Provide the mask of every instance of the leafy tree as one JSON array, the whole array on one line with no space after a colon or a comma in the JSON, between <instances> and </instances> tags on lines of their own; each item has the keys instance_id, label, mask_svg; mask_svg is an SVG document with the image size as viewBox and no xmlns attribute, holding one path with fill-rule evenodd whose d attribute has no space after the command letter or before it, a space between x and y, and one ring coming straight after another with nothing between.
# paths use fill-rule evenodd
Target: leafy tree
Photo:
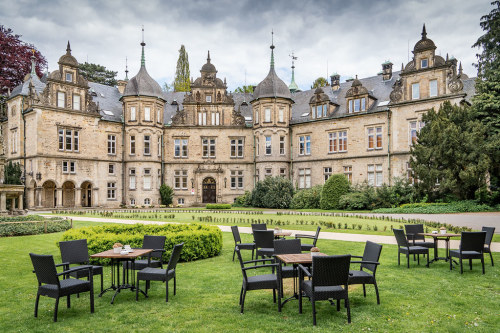
<instances>
[{"instance_id":1,"label":"leafy tree","mask_svg":"<svg viewBox=\"0 0 500 333\"><path fill-rule=\"evenodd\" d=\"M4 184L18 185L22 185L21 176L22 176L22 172L21 167L19 163L14 163L10 162L5 166L4 173Z\"/></svg>"},{"instance_id":2,"label":"leafy tree","mask_svg":"<svg viewBox=\"0 0 500 333\"><path fill-rule=\"evenodd\" d=\"M86 63L79 64L79 68L80 74L84 77L89 81L98 83L110 86L115 86L117 83L116 77L117 73L116 71L107 70L106 67L101 65L90 63L84 62Z\"/></svg>"},{"instance_id":3,"label":"leafy tree","mask_svg":"<svg viewBox=\"0 0 500 333\"><path fill-rule=\"evenodd\" d=\"M314 89L319 87L323 87L328 85L328 81L327 79L323 77L319 77L314 81L312 87L311 85L311 89Z\"/></svg>"},{"instance_id":4,"label":"leafy tree","mask_svg":"<svg viewBox=\"0 0 500 333\"><path fill-rule=\"evenodd\" d=\"M166 81L163 86L163 91L165 92L169 92L173 90L174 89L172 89L174 85L173 81L171 84L168 84Z\"/></svg>"},{"instance_id":5,"label":"leafy tree","mask_svg":"<svg viewBox=\"0 0 500 333\"><path fill-rule=\"evenodd\" d=\"M160 187L159 192L160 190L160 195L162 203L162 205L166 205L167 206L172 204L173 200L173 189L167 185L166 184L162 184Z\"/></svg>"},{"instance_id":6,"label":"leafy tree","mask_svg":"<svg viewBox=\"0 0 500 333\"><path fill-rule=\"evenodd\" d=\"M43 77L43 69L46 68L47 62L44 56L31 44L24 42L20 39L21 35L14 34L12 29L0 25L0 94L6 94L10 88L10 90L22 83L26 74L30 73L31 69L31 58L34 49L35 60L36 64L35 68L36 72L39 77Z\"/></svg>"},{"instance_id":7,"label":"leafy tree","mask_svg":"<svg viewBox=\"0 0 500 333\"><path fill-rule=\"evenodd\" d=\"M185 49L184 45L181 45L179 52L179 57L177 63L176 72L174 82L174 91L179 92L186 92L190 91L190 75L188 55L187 51Z\"/></svg>"},{"instance_id":8,"label":"leafy tree","mask_svg":"<svg viewBox=\"0 0 500 333\"><path fill-rule=\"evenodd\" d=\"M334 174L327 180L322 189L320 203L321 209L330 210L339 208L339 200L341 196L347 194L349 191L349 182L346 177L342 174Z\"/></svg>"},{"instance_id":9,"label":"leafy tree","mask_svg":"<svg viewBox=\"0 0 500 333\"><path fill-rule=\"evenodd\" d=\"M492 163L488 153L492 148L485 140L487 129L476 117L474 110L469 107L452 105L447 100L436 113L433 108L421 118L426 124L417 137L417 141L411 148L411 155L410 164L418 181L416 185L419 193L422 197L428 195L431 200L440 199L473 199L477 190L485 188L488 169Z\"/></svg>"},{"instance_id":10,"label":"leafy tree","mask_svg":"<svg viewBox=\"0 0 500 333\"><path fill-rule=\"evenodd\" d=\"M234 92L237 93L253 93L254 89L255 86L251 85L244 85L240 87L237 87Z\"/></svg>"},{"instance_id":11,"label":"leafy tree","mask_svg":"<svg viewBox=\"0 0 500 333\"><path fill-rule=\"evenodd\" d=\"M298 209L316 209L320 208L320 201L321 197L322 185L317 185L309 189L304 189L296 192L293 197L291 204L291 208Z\"/></svg>"},{"instance_id":12,"label":"leafy tree","mask_svg":"<svg viewBox=\"0 0 500 333\"><path fill-rule=\"evenodd\" d=\"M271 208L281 208L279 209L289 208L293 197L293 186L290 180L283 177L267 177L266 179L257 183L256 186L252 192L252 206L256 207Z\"/></svg>"},{"instance_id":13,"label":"leafy tree","mask_svg":"<svg viewBox=\"0 0 500 333\"><path fill-rule=\"evenodd\" d=\"M475 83L476 95L473 99L473 106L477 113L477 117L487 126L487 135L486 139L492 146L496 147L490 156L492 160L491 166L489 170L491 190L497 193L496 202L500 201L500 169L500 133L500 46L500 1L495 1L491 3L495 8L489 14L482 17L480 24L485 34L481 36L473 46L479 48L482 52L477 54L478 62L476 65L478 69L478 75Z\"/></svg>"}]
</instances>

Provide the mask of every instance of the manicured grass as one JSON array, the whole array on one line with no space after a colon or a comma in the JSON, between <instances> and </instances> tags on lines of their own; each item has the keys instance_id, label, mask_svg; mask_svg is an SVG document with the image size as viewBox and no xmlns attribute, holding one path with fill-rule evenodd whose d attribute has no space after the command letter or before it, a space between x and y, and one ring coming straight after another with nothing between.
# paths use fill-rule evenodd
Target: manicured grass
<instances>
[{"instance_id":1,"label":"manicured grass","mask_svg":"<svg viewBox=\"0 0 500 333\"><path fill-rule=\"evenodd\" d=\"M77 332L86 331L141 332L159 331L188 332L267 332L271 331L302 332L312 330L311 307L309 301L304 300L304 314L298 315L298 301L291 301L284 306L282 314L278 312L270 291L248 291L243 316L239 312L238 300L242 277L239 263L231 261L234 242L230 233L223 233L224 246L221 255L213 258L178 265L178 292L176 296L170 295L169 303L164 302L165 291L163 283L153 282L148 300L141 295L138 303L133 292L125 291L118 295L114 305L109 304L112 294L107 292L102 298L96 297L96 312L91 315L89 309L88 293L72 299L72 309L66 309L64 300L60 303L58 322L52 323L54 300L46 297L41 298L38 318L32 317L37 286L28 252L51 254L60 262L59 251L55 243L62 237L59 233L55 234L1 238L0 243L2 273L0 277L0 328L1 332ZM411 261L411 269L397 265L396 246L384 245L377 277L382 303L377 306L373 286L367 286L367 298L363 297L362 286L351 286L352 324L347 324L345 308L339 312L327 302L319 302L317 307L318 317L317 331L374 332L460 332L470 328L480 332L495 332L500 326L500 318L498 314L498 302L500 291L499 266L491 267L490 260L486 257L486 274L482 276L479 262L475 261L471 272L466 266L463 276L456 269L450 272L446 262L436 262L429 268ZM347 254L362 255L364 243L319 240L318 245L323 252L330 254ZM93 222L75 222L75 227L102 224ZM110 284L110 271L105 268L105 286ZM250 241L251 235L242 234L243 241ZM284 293L290 294L290 281ZM244 257L249 259L249 251L244 251ZM495 261L500 263L500 256L495 254ZM95 288L97 292L99 284L97 279Z\"/></svg>"}]
</instances>

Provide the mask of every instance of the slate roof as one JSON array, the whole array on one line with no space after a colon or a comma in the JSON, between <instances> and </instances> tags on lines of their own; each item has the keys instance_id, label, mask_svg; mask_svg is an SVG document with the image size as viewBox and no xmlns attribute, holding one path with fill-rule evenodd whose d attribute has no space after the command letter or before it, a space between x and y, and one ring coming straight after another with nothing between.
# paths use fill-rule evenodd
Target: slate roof
<instances>
[{"instance_id":1,"label":"slate roof","mask_svg":"<svg viewBox=\"0 0 500 333\"><path fill-rule=\"evenodd\" d=\"M144 65L142 65L137 75L128 81L123 96L150 96L159 98L164 99L163 91L160 86L148 73Z\"/></svg>"},{"instance_id":2,"label":"slate roof","mask_svg":"<svg viewBox=\"0 0 500 333\"><path fill-rule=\"evenodd\" d=\"M23 83L17 86L13 89L9 98L10 99L15 97L19 95L27 96L29 92L29 86L30 80L32 81L36 92L41 93L44 89L46 85L46 84L39 79L37 75L31 76L31 74L27 74L29 75L28 79L25 79Z\"/></svg>"},{"instance_id":3,"label":"slate roof","mask_svg":"<svg viewBox=\"0 0 500 333\"><path fill-rule=\"evenodd\" d=\"M99 105L99 111L101 115L104 120L121 122L122 112L122 104L120 100L121 95L116 87L109 86L93 82L88 82L90 92L94 102ZM110 112L113 114L108 114Z\"/></svg>"},{"instance_id":4,"label":"slate roof","mask_svg":"<svg viewBox=\"0 0 500 333\"><path fill-rule=\"evenodd\" d=\"M290 91L288 87L277 75L272 65L268 74L264 80L258 84L254 91L253 95L254 99L269 97L279 97L291 99L291 95Z\"/></svg>"}]
</instances>

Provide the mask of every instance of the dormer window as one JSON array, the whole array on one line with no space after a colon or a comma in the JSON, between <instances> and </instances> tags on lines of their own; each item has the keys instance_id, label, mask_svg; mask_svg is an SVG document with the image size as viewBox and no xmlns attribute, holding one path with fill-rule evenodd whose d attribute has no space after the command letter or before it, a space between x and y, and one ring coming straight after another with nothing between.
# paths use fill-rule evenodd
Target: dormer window
<instances>
[{"instance_id":1,"label":"dormer window","mask_svg":"<svg viewBox=\"0 0 500 333\"><path fill-rule=\"evenodd\" d=\"M66 78L65 76L66 82L73 82L73 74L70 72L66 72Z\"/></svg>"},{"instance_id":2,"label":"dormer window","mask_svg":"<svg viewBox=\"0 0 500 333\"><path fill-rule=\"evenodd\" d=\"M211 95L207 95L206 97L206 101L207 103L211 103L212 101L212 97L211 99L212 96Z\"/></svg>"},{"instance_id":3,"label":"dormer window","mask_svg":"<svg viewBox=\"0 0 500 333\"><path fill-rule=\"evenodd\" d=\"M348 103L348 109L349 113L357 112L362 111L366 111L366 99L364 96L363 98L351 99Z\"/></svg>"},{"instance_id":4,"label":"dormer window","mask_svg":"<svg viewBox=\"0 0 500 333\"><path fill-rule=\"evenodd\" d=\"M422 59L421 62L421 66L422 70L424 68L428 68L428 59L426 58L427 59Z\"/></svg>"}]
</instances>

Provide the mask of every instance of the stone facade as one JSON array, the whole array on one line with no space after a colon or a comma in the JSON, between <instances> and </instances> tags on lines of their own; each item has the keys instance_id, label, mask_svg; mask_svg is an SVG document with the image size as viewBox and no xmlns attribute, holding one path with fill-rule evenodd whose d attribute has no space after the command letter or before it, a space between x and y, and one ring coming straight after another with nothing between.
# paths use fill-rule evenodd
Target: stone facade
<instances>
[{"instance_id":1,"label":"stone facade","mask_svg":"<svg viewBox=\"0 0 500 333\"><path fill-rule=\"evenodd\" d=\"M21 86L15 88L7 102L7 112L2 117L1 128L7 161L19 162L25 167L27 208L76 207L117 207L121 205L151 206L160 204L159 187L164 183L174 188L174 205L200 205L210 202L230 203L267 176L289 177L297 188L306 188L323 183L333 173L345 174L353 184L366 181L372 185L391 184L394 177L412 177L408 165L410 147L419 129L425 125L421 121L422 114L446 101L466 104L474 92L473 81L463 74L455 59L443 58L435 54L435 45L427 36L424 26L421 39L415 46L413 59L397 73L390 62L385 62L379 75L340 83L340 76L335 73L331 78L331 85L314 90L290 92L274 71L273 45L269 75L255 88L254 94L228 94L226 81L219 78L209 55L200 72L200 77L191 81L191 91L187 93L164 93L146 71L144 52L139 73L133 79L120 80L117 87L110 87L86 81L78 72L78 62L71 54L69 43L66 54L59 59L59 69L39 79L32 71Z\"/></svg>"}]
</instances>

